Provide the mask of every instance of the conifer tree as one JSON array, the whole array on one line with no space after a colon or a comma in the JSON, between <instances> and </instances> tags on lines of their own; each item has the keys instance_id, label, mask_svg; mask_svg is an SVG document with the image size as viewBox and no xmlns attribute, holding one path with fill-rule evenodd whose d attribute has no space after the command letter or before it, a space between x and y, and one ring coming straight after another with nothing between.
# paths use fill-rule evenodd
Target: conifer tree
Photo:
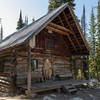
<instances>
[{"instance_id":1,"label":"conifer tree","mask_svg":"<svg viewBox=\"0 0 100 100\"><path fill-rule=\"evenodd\" d=\"M82 27L83 34L87 41L88 40L87 36L88 38L87 29L86 25L87 27L86 22L86 16L85 9L85 5L83 5L83 12L81 20L81 29ZM83 72L86 79L88 79L89 78L87 72L86 68L83 68ZM87 66L87 62L85 61L83 61L83 66ZM83 59L87 59L87 57L85 56L82 57ZM77 17L76 16L76 18L77 18Z\"/></svg>"},{"instance_id":2,"label":"conifer tree","mask_svg":"<svg viewBox=\"0 0 100 100\"><path fill-rule=\"evenodd\" d=\"M91 19L90 19L90 28L89 28L89 45L90 45L90 57L89 56L90 64L89 64L89 68L90 68L90 76L93 78L93 77L96 77L96 73L97 73L98 76L98 73L96 68L95 57L97 56L95 55L96 54L96 36L97 34L96 34L96 22L95 22L95 16L94 16L93 7L91 12ZM96 72L96 73L95 73Z\"/></svg>"},{"instance_id":3,"label":"conifer tree","mask_svg":"<svg viewBox=\"0 0 100 100\"><path fill-rule=\"evenodd\" d=\"M1 17L0 20L0 41L2 41L3 37L3 29L1 21Z\"/></svg>"},{"instance_id":4,"label":"conifer tree","mask_svg":"<svg viewBox=\"0 0 100 100\"><path fill-rule=\"evenodd\" d=\"M81 20L81 25L83 32L84 35L87 40L86 26L86 20L85 9L85 5L83 5L83 14Z\"/></svg>"},{"instance_id":5,"label":"conifer tree","mask_svg":"<svg viewBox=\"0 0 100 100\"><path fill-rule=\"evenodd\" d=\"M97 9L98 7L97 16L97 31L98 35L97 48L97 56L96 60L97 68L99 76L98 77L100 76L100 0L98 0L98 5ZM100 78L99 79L100 81Z\"/></svg>"},{"instance_id":6,"label":"conifer tree","mask_svg":"<svg viewBox=\"0 0 100 100\"><path fill-rule=\"evenodd\" d=\"M23 22L22 15L22 11L20 9L20 15L19 19L17 23L17 28L16 29L18 30L25 26L25 23Z\"/></svg>"},{"instance_id":7,"label":"conifer tree","mask_svg":"<svg viewBox=\"0 0 100 100\"><path fill-rule=\"evenodd\" d=\"M3 28L1 24L0 35L0 41L4 40L3 39Z\"/></svg>"},{"instance_id":8,"label":"conifer tree","mask_svg":"<svg viewBox=\"0 0 100 100\"><path fill-rule=\"evenodd\" d=\"M35 20L33 17L32 21L34 22Z\"/></svg>"},{"instance_id":9,"label":"conifer tree","mask_svg":"<svg viewBox=\"0 0 100 100\"><path fill-rule=\"evenodd\" d=\"M28 16L25 16L25 25L28 25Z\"/></svg>"},{"instance_id":10,"label":"conifer tree","mask_svg":"<svg viewBox=\"0 0 100 100\"><path fill-rule=\"evenodd\" d=\"M76 0L49 0L49 4L48 11L51 11L60 6L64 3L70 3L68 4L72 7L73 11L75 8L75 4L74 1Z\"/></svg>"}]
</instances>

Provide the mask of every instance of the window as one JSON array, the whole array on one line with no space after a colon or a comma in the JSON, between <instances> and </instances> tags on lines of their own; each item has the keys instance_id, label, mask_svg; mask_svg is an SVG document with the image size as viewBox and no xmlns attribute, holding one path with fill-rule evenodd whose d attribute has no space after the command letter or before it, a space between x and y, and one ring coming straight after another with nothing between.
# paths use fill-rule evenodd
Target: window
<instances>
[{"instance_id":1,"label":"window","mask_svg":"<svg viewBox=\"0 0 100 100\"><path fill-rule=\"evenodd\" d=\"M50 49L54 48L54 42L52 40L48 39L47 43L47 47Z\"/></svg>"},{"instance_id":2,"label":"window","mask_svg":"<svg viewBox=\"0 0 100 100\"><path fill-rule=\"evenodd\" d=\"M35 69L38 69L38 60L36 59L32 59L31 62L31 68L33 72Z\"/></svg>"}]
</instances>

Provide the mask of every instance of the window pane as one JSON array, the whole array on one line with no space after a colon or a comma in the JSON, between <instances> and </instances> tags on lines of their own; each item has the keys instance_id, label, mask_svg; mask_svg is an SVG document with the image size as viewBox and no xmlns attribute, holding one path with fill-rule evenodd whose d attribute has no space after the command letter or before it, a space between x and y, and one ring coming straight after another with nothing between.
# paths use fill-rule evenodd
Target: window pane
<instances>
[{"instance_id":1,"label":"window pane","mask_svg":"<svg viewBox=\"0 0 100 100\"><path fill-rule=\"evenodd\" d=\"M48 40L48 48L54 48L54 42L52 40Z\"/></svg>"},{"instance_id":2,"label":"window pane","mask_svg":"<svg viewBox=\"0 0 100 100\"><path fill-rule=\"evenodd\" d=\"M38 60L34 59L32 59L31 62L31 67L32 71L33 71L38 68Z\"/></svg>"}]
</instances>

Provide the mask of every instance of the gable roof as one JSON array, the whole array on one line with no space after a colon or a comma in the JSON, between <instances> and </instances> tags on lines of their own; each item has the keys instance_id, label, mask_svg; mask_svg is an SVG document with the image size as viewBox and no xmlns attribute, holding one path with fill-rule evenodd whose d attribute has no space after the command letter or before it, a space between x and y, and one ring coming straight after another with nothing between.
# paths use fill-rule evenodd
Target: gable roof
<instances>
[{"instance_id":1,"label":"gable roof","mask_svg":"<svg viewBox=\"0 0 100 100\"><path fill-rule=\"evenodd\" d=\"M77 30L78 28L82 41L83 39L84 46L86 46L87 51L89 51L87 42L86 41L80 29L80 27L79 23L75 20L74 16L75 16L69 5L67 3L65 4L64 4L58 8L47 14L42 17L34 22L24 27L18 31L12 34L6 38L1 42L0 43L0 51L1 51L8 48L21 44L27 41L27 39L28 41L30 37L37 34L46 27L49 23L50 22L55 19L58 15L68 7L70 10L71 13L72 11L72 17L74 18L74 22L77 27Z\"/></svg>"},{"instance_id":2,"label":"gable roof","mask_svg":"<svg viewBox=\"0 0 100 100\"><path fill-rule=\"evenodd\" d=\"M40 32L50 21L54 18L62 11L67 7L67 4L66 4L62 5L62 6L47 14L34 22L24 27L18 31L12 34L6 38L2 41L0 43L0 51L7 48L12 47L16 45L20 44L26 41L30 36Z\"/></svg>"}]
</instances>

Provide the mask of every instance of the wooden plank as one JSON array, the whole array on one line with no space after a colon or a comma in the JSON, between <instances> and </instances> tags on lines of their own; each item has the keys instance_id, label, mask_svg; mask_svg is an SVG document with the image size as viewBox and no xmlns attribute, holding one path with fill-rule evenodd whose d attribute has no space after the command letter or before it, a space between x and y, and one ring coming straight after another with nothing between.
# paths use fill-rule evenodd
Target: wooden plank
<instances>
[{"instance_id":1,"label":"wooden plank","mask_svg":"<svg viewBox=\"0 0 100 100\"><path fill-rule=\"evenodd\" d=\"M33 84L32 88L31 86L32 92L36 93L39 92L48 91L49 90L62 88L62 86L66 85L66 86L70 84L75 85L79 85L90 82L88 81L80 80L76 80L72 79L72 80L58 81L57 82L43 83L39 83ZM24 90L27 90L27 86L25 85L19 85L18 87Z\"/></svg>"},{"instance_id":2,"label":"wooden plank","mask_svg":"<svg viewBox=\"0 0 100 100\"><path fill-rule=\"evenodd\" d=\"M32 92L39 93L37 92L42 92L50 90L53 90L61 88L61 86L53 86L55 87L51 87L40 89L38 89L34 90L33 88Z\"/></svg>"}]
</instances>

